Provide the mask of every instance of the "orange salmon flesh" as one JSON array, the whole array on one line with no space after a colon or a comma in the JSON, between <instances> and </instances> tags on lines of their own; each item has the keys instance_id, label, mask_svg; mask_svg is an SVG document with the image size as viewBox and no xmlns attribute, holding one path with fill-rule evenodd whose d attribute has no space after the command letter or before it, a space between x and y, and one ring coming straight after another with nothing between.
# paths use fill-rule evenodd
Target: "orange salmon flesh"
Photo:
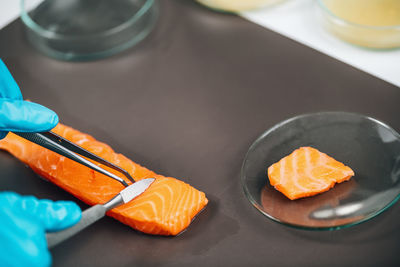
<instances>
[{"instance_id":1,"label":"orange salmon flesh","mask_svg":"<svg viewBox=\"0 0 400 267\"><path fill-rule=\"evenodd\" d=\"M330 190L336 183L340 183L349 180L354 174L353 170L349 167L312 147L301 147L282 159L278 162L271 165L268 169L268 175L270 183L273 186L287 197L292 200L300 198L312 196Z\"/></svg>"},{"instance_id":2,"label":"orange salmon flesh","mask_svg":"<svg viewBox=\"0 0 400 267\"><path fill-rule=\"evenodd\" d=\"M89 135L80 132L62 124L58 124L52 131L74 143L124 169L137 181L146 178L156 178L155 182L141 195L128 203L108 211L108 215L135 229L145 233L157 235L177 235L188 227L194 217L207 205L208 201L204 193L183 182L171 177L165 177L135 163L121 154L115 153L113 149L106 144L99 142ZM0 141L0 148L6 150L33 169L36 173L67 191L89 205L102 204L109 200L124 188L119 182L40 146L25 140L9 132L6 138ZM128 184L132 183L119 173L107 167L101 166L123 178Z\"/></svg>"}]
</instances>

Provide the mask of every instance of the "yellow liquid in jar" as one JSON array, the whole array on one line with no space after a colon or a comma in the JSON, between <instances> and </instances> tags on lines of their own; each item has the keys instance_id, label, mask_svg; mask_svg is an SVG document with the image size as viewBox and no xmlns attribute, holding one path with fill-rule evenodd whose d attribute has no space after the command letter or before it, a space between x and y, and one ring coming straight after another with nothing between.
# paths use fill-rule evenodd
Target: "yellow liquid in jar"
<instances>
[{"instance_id":1,"label":"yellow liquid in jar","mask_svg":"<svg viewBox=\"0 0 400 267\"><path fill-rule=\"evenodd\" d=\"M353 44L365 47L383 49L400 47L400 0L321 0L326 7L334 16L327 14L325 16L325 24L329 30L342 39Z\"/></svg>"},{"instance_id":2,"label":"yellow liquid in jar","mask_svg":"<svg viewBox=\"0 0 400 267\"><path fill-rule=\"evenodd\" d=\"M400 25L400 0L324 0L325 4L331 12L342 19L346 20L346 21L362 25L373 26L391 26Z\"/></svg>"},{"instance_id":3,"label":"yellow liquid in jar","mask_svg":"<svg viewBox=\"0 0 400 267\"><path fill-rule=\"evenodd\" d=\"M264 7L268 5L282 1L284 0L198 0L196 1L200 3L213 9L214 9L231 12L237 12L255 9Z\"/></svg>"}]
</instances>

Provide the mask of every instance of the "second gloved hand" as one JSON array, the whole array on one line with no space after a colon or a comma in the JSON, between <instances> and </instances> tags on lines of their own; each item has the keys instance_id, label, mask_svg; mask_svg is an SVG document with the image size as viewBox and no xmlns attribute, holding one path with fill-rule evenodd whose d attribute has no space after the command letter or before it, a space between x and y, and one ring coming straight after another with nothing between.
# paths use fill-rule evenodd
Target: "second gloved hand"
<instances>
[{"instance_id":1,"label":"second gloved hand","mask_svg":"<svg viewBox=\"0 0 400 267\"><path fill-rule=\"evenodd\" d=\"M39 132L48 131L57 125L58 121L58 117L56 113L49 109L36 103L25 101L23 99L19 87L8 70L4 63L0 59L0 139L4 138L9 131L22 132Z\"/></svg>"},{"instance_id":2,"label":"second gloved hand","mask_svg":"<svg viewBox=\"0 0 400 267\"><path fill-rule=\"evenodd\" d=\"M22 266L45 267L51 265L51 256L47 248L47 244L45 236L45 231L58 231L76 224L81 219L81 210L75 203L66 201L59 201L55 202L48 200L39 200L32 196L21 196L15 193L9 192L0 193L0 266Z\"/></svg>"}]
</instances>

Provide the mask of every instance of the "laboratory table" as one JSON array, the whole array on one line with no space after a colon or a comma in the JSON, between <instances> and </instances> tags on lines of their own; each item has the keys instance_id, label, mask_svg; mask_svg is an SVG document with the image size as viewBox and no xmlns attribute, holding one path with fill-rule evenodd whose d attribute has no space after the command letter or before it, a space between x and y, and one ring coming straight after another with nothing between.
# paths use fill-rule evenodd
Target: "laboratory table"
<instances>
[{"instance_id":1,"label":"laboratory table","mask_svg":"<svg viewBox=\"0 0 400 267\"><path fill-rule=\"evenodd\" d=\"M88 133L112 146L115 150L158 173L178 178L205 192L209 200L208 206L196 218L185 232L175 237L152 236L138 232L111 218L105 218L52 250L53 266L353 266L400 266L400 202L374 219L356 226L336 231L310 231L294 229L267 219L252 206L244 195L240 180L241 165L248 148L260 134L280 121L299 114L323 111L345 111L365 114L383 121L400 132L400 89L381 80L287 38L231 14L218 13L187 0L160 1L160 16L152 33L138 45L116 55L101 60L82 62L64 62L49 58L36 51L26 40L21 21L16 20L0 31L0 56L8 66L19 84L25 98L42 104L57 112L62 123ZM22 163L5 152L0 152L0 190L10 190L43 198L76 201L84 210L88 206L56 186L40 178Z\"/></svg>"}]
</instances>

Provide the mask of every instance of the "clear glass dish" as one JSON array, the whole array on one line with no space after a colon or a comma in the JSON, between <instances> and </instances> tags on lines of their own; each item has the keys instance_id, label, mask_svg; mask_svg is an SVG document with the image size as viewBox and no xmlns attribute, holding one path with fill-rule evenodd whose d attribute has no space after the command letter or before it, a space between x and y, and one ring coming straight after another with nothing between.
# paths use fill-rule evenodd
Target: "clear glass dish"
<instances>
[{"instance_id":1,"label":"clear glass dish","mask_svg":"<svg viewBox=\"0 0 400 267\"><path fill-rule=\"evenodd\" d=\"M372 25L358 23L352 22L345 18L341 17L330 8L327 1L331 2L335 0L317 0L320 20L326 29L341 39L352 44L363 47L377 49L392 49L400 47L400 24L385 26L378 26ZM358 10L355 6L350 7L347 3L344 2L344 10L348 10L346 14L352 14L352 12L364 20L368 21L365 14L362 16L362 11ZM376 16L370 19L373 20L379 20ZM399 13L400 9L395 11ZM360 5L365 4L360 2Z\"/></svg>"},{"instance_id":2,"label":"clear glass dish","mask_svg":"<svg viewBox=\"0 0 400 267\"><path fill-rule=\"evenodd\" d=\"M146 37L152 29L158 15L158 7L155 0L73 0L69 1L61 0L21 0L21 17L26 29L27 39L39 50L49 56L63 60L88 60L102 58L122 51L134 45Z\"/></svg>"},{"instance_id":3,"label":"clear glass dish","mask_svg":"<svg viewBox=\"0 0 400 267\"><path fill-rule=\"evenodd\" d=\"M373 218L391 206L400 198L400 135L391 128L378 120L357 114L341 112L323 112L298 116L279 123L261 135L251 146L244 160L241 172L241 180L245 194L254 207L267 217L277 222L297 228L312 230L334 230L355 225ZM355 174L349 181L338 184L329 191L315 196L292 201L271 186L267 177L267 168L300 146L311 146L331 156L349 166L354 170Z\"/></svg>"}]
</instances>

